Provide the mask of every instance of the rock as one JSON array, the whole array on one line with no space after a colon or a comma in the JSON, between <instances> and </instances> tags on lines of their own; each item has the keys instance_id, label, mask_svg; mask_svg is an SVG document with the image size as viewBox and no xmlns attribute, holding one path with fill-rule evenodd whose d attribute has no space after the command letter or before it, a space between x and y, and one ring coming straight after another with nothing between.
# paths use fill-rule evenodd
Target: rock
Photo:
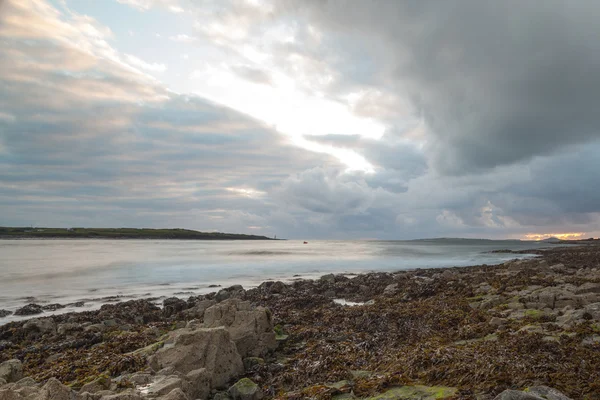
<instances>
[{"instance_id":1,"label":"rock","mask_svg":"<svg viewBox=\"0 0 600 400\"><path fill-rule=\"evenodd\" d=\"M428 400L441 399L454 398L458 392L456 388L437 386L428 386L417 385L413 386L405 386L393 388L390 389L380 395L368 398L365 400L392 400L411 399Z\"/></svg>"},{"instance_id":2,"label":"rock","mask_svg":"<svg viewBox=\"0 0 600 400\"><path fill-rule=\"evenodd\" d=\"M190 387L189 394L191 398L196 399L202 399L207 398L210 392L211 388L211 378L209 373L206 368L203 368L191 371L185 376L190 383Z\"/></svg>"},{"instance_id":3,"label":"rock","mask_svg":"<svg viewBox=\"0 0 600 400\"><path fill-rule=\"evenodd\" d=\"M183 300L176 297L172 297L164 300L163 303L163 315L167 318L182 311L187 308L187 303Z\"/></svg>"},{"instance_id":4,"label":"rock","mask_svg":"<svg viewBox=\"0 0 600 400\"><path fill-rule=\"evenodd\" d=\"M12 311L7 310L3 309L0 309L0 318L2 318L6 317L10 315L12 315Z\"/></svg>"},{"instance_id":5,"label":"rock","mask_svg":"<svg viewBox=\"0 0 600 400\"><path fill-rule=\"evenodd\" d=\"M223 327L217 328L189 330L185 328L171 332L165 342L165 346L149 358L149 365L156 371L166 367L173 367L176 371L185 374L197 369L205 368L210 377L211 388L220 387L236 376L244 372L243 363L229 332Z\"/></svg>"},{"instance_id":6,"label":"rock","mask_svg":"<svg viewBox=\"0 0 600 400\"><path fill-rule=\"evenodd\" d=\"M32 331L39 332L43 334L48 333L52 334L56 333L56 324L52 318L35 318L28 321L23 325L23 329L27 331Z\"/></svg>"},{"instance_id":7,"label":"rock","mask_svg":"<svg viewBox=\"0 0 600 400\"><path fill-rule=\"evenodd\" d=\"M243 378L230 387L228 391L229 394L233 400L258 400L262 399L263 395L258 385L248 378Z\"/></svg>"},{"instance_id":8,"label":"rock","mask_svg":"<svg viewBox=\"0 0 600 400\"><path fill-rule=\"evenodd\" d=\"M264 364L265 362L263 358L255 357L248 357L243 359L243 363L246 370L250 370L251 369L255 366Z\"/></svg>"},{"instance_id":9,"label":"rock","mask_svg":"<svg viewBox=\"0 0 600 400\"><path fill-rule=\"evenodd\" d=\"M335 283L335 275L333 274L327 274L320 277L320 281L330 283Z\"/></svg>"},{"instance_id":10,"label":"rock","mask_svg":"<svg viewBox=\"0 0 600 400\"><path fill-rule=\"evenodd\" d=\"M237 299L230 299L206 309L204 317L204 327L211 328L222 326L226 327L237 347L239 354L243 357L252 356L259 357L276 348L277 343L273 329L273 323L270 311L262 307L251 308L251 303Z\"/></svg>"},{"instance_id":11,"label":"rock","mask_svg":"<svg viewBox=\"0 0 600 400\"><path fill-rule=\"evenodd\" d=\"M396 283L386 286L383 292L383 295L386 296L391 296L395 295L398 291L398 284Z\"/></svg>"},{"instance_id":12,"label":"rock","mask_svg":"<svg viewBox=\"0 0 600 400\"><path fill-rule=\"evenodd\" d=\"M33 378L29 377L25 377L20 380L17 383L18 386L25 387L36 386L37 384L37 383Z\"/></svg>"},{"instance_id":13,"label":"rock","mask_svg":"<svg viewBox=\"0 0 600 400\"><path fill-rule=\"evenodd\" d=\"M221 302L231 297L231 295L229 291L225 289L222 289L216 294L215 299L217 302Z\"/></svg>"},{"instance_id":14,"label":"rock","mask_svg":"<svg viewBox=\"0 0 600 400\"><path fill-rule=\"evenodd\" d=\"M504 318L492 317L489 322L490 325L494 326L499 327L506 324L507 323L507 319Z\"/></svg>"},{"instance_id":15,"label":"rock","mask_svg":"<svg viewBox=\"0 0 600 400\"><path fill-rule=\"evenodd\" d=\"M544 386L536 386L529 388L528 392L531 394L535 394L544 399L549 400L572 400L566 396L562 393L555 389Z\"/></svg>"},{"instance_id":16,"label":"rock","mask_svg":"<svg viewBox=\"0 0 600 400\"><path fill-rule=\"evenodd\" d=\"M523 391L511 390L506 390L504 391L494 398L494 400L572 400L560 392L554 389L548 387L542 386L530 387L527 392Z\"/></svg>"},{"instance_id":17,"label":"rock","mask_svg":"<svg viewBox=\"0 0 600 400\"><path fill-rule=\"evenodd\" d=\"M184 315L189 318L195 318L202 319L204 315L205 310L214 305L218 303L214 300L202 300L193 306L193 307L183 311Z\"/></svg>"},{"instance_id":18,"label":"rock","mask_svg":"<svg viewBox=\"0 0 600 400\"><path fill-rule=\"evenodd\" d=\"M146 385L150 383L152 380L152 375L148 373L135 373L128 378L132 383L133 383L138 386Z\"/></svg>"},{"instance_id":19,"label":"rock","mask_svg":"<svg viewBox=\"0 0 600 400\"><path fill-rule=\"evenodd\" d=\"M143 399L140 395L140 394L133 390L130 389L116 394L109 395L109 394L101 396L101 400L143 400ZM48 399L51 400L55 400L53 399Z\"/></svg>"},{"instance_id":20,"label":"rock","mask_svg":"<svg viewBox=\"0 0 600 400\"><path fill-rule=\"evenodd\" d=\"M52 303L54 304L49 304L42 307L43 310L48 311L54 311L65 308L65 306L57 303Z\"/></svg>"},{"instance_id":21,"label":"rock","mask_svg":"<svg viewBox=\"0 0 600 400\"><path fill-rule=\"evenodd\" d=\"M213 397L213 399L211 400L231 400L231 397L225 392L217 392Z\"/></svg>"},{"instance_id":22,"label":"rock","mask_svg":"<svg viewBox=\"0 0 600 400\"><path fill-rule=\"evenodd\" d=\"M37 304L31 303L15 311L14 315L23 316L34 315L39 314L44 312L41 306Z\"/></svg>"},{"instance_id":23,"label":"rock","mask_svg":"<svg viewBox=\"0 0 600 400\"><path fill-rule=\"evenodd\" d=\"M164 395L163 400L189 400L189 398L181 389L177 388L175 389L174 389L165 396Z\"/></svg>"},{"instance_id":24,"label":"rock","mask_svg":"<svg viewBox=\"0 0 600 400\"><path fill-rule=\"evenodd\" d=\"M55 378L50 378L47 382L42 389L43 394L43 398L49 400L74 400L76 396L74 392L68 387L64 385L59 381Z\"/></svg>"},{"instance_id":25,"label":"rock","mask_svg":"<svg viewBox=\"0 0 600 400\"><path fill-rule=\"evenodd\" d=\"M0 379L0 386L6 385L7 383L7 381L5 379L1 378Z\"/></svg>"},{"instance_id":26,"label":"rock","mask_svg":"<svg viewBox=\"0 0 600 400\"><path fill-rule=\"evenodd\" d=\"M596 283L588 282L580 286L575 290L575 293L578 294L597 293L596 294L600 293L600 283Z\"/></svg>"},{"instance_id":27,"label":"rock","mask_svg":"<svg viewBox=\"0 0 600 400\"><path fill-rule=\"evenodd\" d=\"M190 389L190 384L186 381L180 378L175 375L172 375L156 381L149 386L147 390L149 397L163 396L169 394L172 390L176 389L180 389L185 393L189 393Z\"/></svg>"},{"instance_id":28,"label":"rock","mask_svg":"<svg viewBox=\"0 0 600 400\"><path fill-rule=\"evenodd\" d=\"M558 264L556 264L549 267L550 270L557 272L563 272L567 269L564 264L560 263Z\"/></svg>"},{"instance_id":29,"label":"rock","mask_svg":"<svg viewBox=\"0 0 600 400\"><path fill-rule=\"evenodd\" d=\"M73 332L82 330L83 329L81 325L77 323L63 323L65 324L60 324L58 325L56 330L58 335L64 335L69 334Z\"/></svg>"},{"instance_id":30,"label":"rock","mask_svg":"<svg viewBox=\"0 0 600 400\"><path fill-rule=\"evenodd\" d=\"M262 293L269 294L282 294L288 291L288 286L284 283L280 281L266 281L261 284L258 288Z\"/></svg>"},{"instance_id":31,"label":"rock","mask_svg":"<svg viewBox=\"0 0 600 400\"><path fill-rule=\"evenodd\" d=\"M13 359L4 362L0 364L0 378L6 380L7 383L16 382L23 378L23 367L21 362L17 359Z\"/></svg>"},{"instance_id":32,"label":"rock","mask_svg":"<svg viewBox=\"0 0 600 400\"><path fill-rule=\"evenodd\" d=\"M104 324L100 323L96 324L93 324L85 327L84 330L86 332L96 332L100 333L104 332L107 328Z\"/></svg>"},{"instance_id":33,"label":"rock","mask_svg":"<svg viewBox=\"0 0 600 400\"><path fill-rule=\"evenodd\" d=\"M110 378L106 376L100 376L95 380L82 386L79 393L89 392L87 393L93 394L105 390L109 390L112 382Z\"/></svg>"}]
</instances>

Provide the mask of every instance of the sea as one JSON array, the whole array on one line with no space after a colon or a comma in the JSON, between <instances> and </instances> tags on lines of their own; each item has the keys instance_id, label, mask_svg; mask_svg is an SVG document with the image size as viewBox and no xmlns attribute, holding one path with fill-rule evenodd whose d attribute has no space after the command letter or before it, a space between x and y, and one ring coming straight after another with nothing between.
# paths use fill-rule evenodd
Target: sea
<instances>
[{"instance_id":1,"label":"sea","mask_svg":"<svg viewBox=\"0 0 600 400\"><path fill-rule=\"evenodd\" d=\"M41 315L49 315L62 312L94 310L104 304L135 299L150 298L158 304L168 297L188 298L240 283L247 289L258 286L262 281L277 280L288 282L298 279L312 279L330 273L354 274L375 271L395 271L419 268L446 267L502 263L510 259L532 257L532 254L490 253L500 249L519 250L536 249L550 246L546 243L506 240L500 241L465 239L437 239L406 241L365 240L359 241L316 240L307 242L292 240L262 241L211 241L181 240L25 239L15 240L0 240L0 309L13 311L29 303L44 305L57 303L64 304L80 303L79 307L71 306ZM13 315L0 319L0 324L29 317L21 317Z\"/></svg>"}]
</instances>

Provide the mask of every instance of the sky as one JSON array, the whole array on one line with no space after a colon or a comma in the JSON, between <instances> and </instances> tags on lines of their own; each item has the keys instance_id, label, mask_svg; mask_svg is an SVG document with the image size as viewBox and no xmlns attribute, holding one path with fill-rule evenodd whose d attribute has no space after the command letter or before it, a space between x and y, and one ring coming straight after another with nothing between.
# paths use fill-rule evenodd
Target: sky
<instances>
[{"instance_id":1,"label":"sky","mask_svg":"<svg viewBox=\"0 0 600 400\"><path fill-rule=\"evenodd\" d=\"M405 239L439 237L472 237L537 239L555 235L567 238L600 237L600 5L596 2L535 1L425 0L379 1L331 0L0 0L0 226L181 228L254 234L301 239Z\"/></svg>"}]
</instances>

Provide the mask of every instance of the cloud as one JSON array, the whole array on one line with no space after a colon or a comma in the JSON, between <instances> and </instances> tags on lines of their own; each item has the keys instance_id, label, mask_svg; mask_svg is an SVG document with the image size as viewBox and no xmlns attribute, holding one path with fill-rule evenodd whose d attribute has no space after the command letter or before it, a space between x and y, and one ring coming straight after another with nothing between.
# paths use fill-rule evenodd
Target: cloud
<instances>
[{"instance_id":1,"label":"cloud","mask_svg":"<svg viewBox=\"0 0 600 400\"><path fill-rule=\"evenodd\" d=\"M148 63L134 56L129 54L124 54L127 60L132 66L151 72L162 72L166 71L167 67L165 64L152 63Z\"/></svg>"},{"instance_id":2,"label":"cloud","mask_svg":"<svg viewBox=\"0 0 600 400\"><path fill-rule=\"evenodd\" d=\"M185 11L180 5L180 0L117 0L119 3L126 4L135 8L141 11L146 11L154 7L160 7L164 8L170 12L175 13L181 13Z\"/></svg>"},{"instance_id":3,"label":"cloud","mask_svg":"<svg viewBox=\"0 0 600 400\"><path fill-rule=\"evenodd\" d=\"M169 39L176 42L187 43L191 43L197 40L197 38L184 34L177 34L179 35L174 35L169 37Z\"/></svg>"},{"instance_id":4,"label":"cloud","mask_svg":"<svg viewBox=\"0 0 600 400\"><path fill-rule=\"evenodd\" d=\"M559 1L549 1L542 4L513 1L497 3L462 0L445 4L430 1L416 2L398 2L376 1L348 7L341 1L292 3L278 10L283 15L302 15L326 35L333 38L329 45L337 58L353 66L354 53L342 47L346 40L356 39L355 49L360 50L364 59L377 59L372 71L361 71L375 87L393 88L424 121L429 131L428 148L434 166L440 173L451 174L469 173L530 159L537 155L550 154L574 143L584 143L598 138L600 118L595 106L600 100L600 31L595 16L600 10L596 3L579 3L568 6ZM345 68L337 78L343 84L350 85L357 80L353 70Z\"/></svg>"},{"instance_id":5,"label":"cloud","mask_svg":"<svg viewBox=\"0 0 600 400\"><path fill-rule=\"evenodd\" d=\"M272 85L272 80L270 75L265 71L260 69L245 65L237 65L231 67L232 71L237 75L251 82L259 84Z\"/></svg>"}]
</instances>

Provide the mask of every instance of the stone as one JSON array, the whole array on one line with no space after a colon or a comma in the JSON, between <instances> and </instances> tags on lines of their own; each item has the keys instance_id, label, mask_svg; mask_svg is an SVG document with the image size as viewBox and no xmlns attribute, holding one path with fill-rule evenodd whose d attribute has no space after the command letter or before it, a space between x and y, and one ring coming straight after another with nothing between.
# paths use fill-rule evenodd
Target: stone
<instances>
[{"instance_id":1,"label":"stone","mask_svg":"<svg viewBox=\"0 0 600 400\"><path fill-rule=\"evenodd\" d=\"M190 384L186 381L182 379L175 375L165 377L154 382L148 387L147 392L150 397L163 396L168 394L175 389L179 389L186 393L190 392Z\"/></svg>"},{"instance_id":2,"label":"stone","mask_svg":"<svg viewBox=\"0 0 600 400\"><path fill-rule=\"evenodd\" d=\"M56 330L58 335L64 335L69 334L73 332L82 330L83 329L81 325L77 323L63 323L65 324L60 324L58 325Z\"/></svg>"},{"instance_id":3,"label":"stone","mask_svg":"<svg viewBox=\"0 0 600 400\"><path fill-rule=\"evenodd\" d=\"M392 388L381 394L376 396L367 398L367 400L392 400L411 399L428 400L441 399L454 398L458 391L455 388L438 386L428 386L417 385L413 386L405 386Z\"/></svg>"},{"instance_id":4,"label":"stone","mask_svg":"<svg viewBox=\"0 0 600 400\"><path fill-rule=\"evenodd\" d=\"M111 394L103 395L100 400L143 400L143 398L140 394L133 390L129 389L119 393L110 395ZM55 400L53 399L48 399L51 400Z\"/></svg>"},{"instance_id":5,"label":"stone","mask_svg":"<svg viewBox=\"0 0 600 400\"><path fill-rule=\"evenodd\" d=\"M34 315L39 314L44 312L41 305L36 304L32 303L16 310L14 314L18 316L23 316Z\"/></svg>"},{"instance_id":6,"label":"stone","mask_svg":"<svg viewBox=\"0 0 600 400\"><path fill-rule=\"evenodd\" d=\"M57 303L52 303L54 304L49 304L42 307L43 310L48 311L54 311L65 308L65 306L61 304Z\"/></svg>"},{"instance_id":7,"label":"stone","mask_svg":"<svg viewBox=\"0 0 600 400\"><path fill-rule=\"evenodd\" d=\"M250 370L251 369L255 366L264 364L265 362L263 358L255 357L248 357L243 359L243 363L246 370Z\"/></svg>"},{"instance_id":8,"label":"stone","mask_svg":"<svg viewBox=\"0 0 600 400\"><path fill-rule=\"evenodd\" d=\"M6 385L7 383L7 381L5 379L1 378L0 379L0 386Z\"/></svg>"},{"instance_id":9,"label":"stone","mask_svg":"<svg viewBox=\"0 0 600 400\"><path fill-rule=\"evenodd\" d=\"M181 389L177 388L175 389L174 389L165 396L164 395L163 400L189 400L189 398Z\"/></svg>"},{"instance_id":10,"label":"stone","mask_svg":"<svg viewBox=\"0 0 600 400\"><path fill-rule=\"evenodd\" d=\"M549 400L572 400L566 396L562 393L555 389L545 386L536 386L529 388L528 392L531 394L535 394L544 399Z\"/></svg>"},{"instance_id":11,"label":"stone","mask_svg":"<svg viewBox=\"0 0 600 400\"><path fill-rule=\"evenodd\" d=\"M262 399L263 395L258 385L248 378L243 378L237 382L229 388L228 393L233 400L258 400Z\"/></svg>"},{"instance_id":12,"label":"stone","mask_svg":"<svg viewBox=\"0 0 600 400\"><path fill-rule=\"evenodd\" d=\"M184 315L189 318L193 318L202 319L204 315L205 310L218 303L214 300L202 300L193 306L193 307L183 311Z\"/></svg>"},{"instance_id":13,"label":"stone","mask_svg":"<svg viewBox=\"0 0 600 400\"><path fill-rule=\"evenodd\" d=\"M320 281L330 283L335 283L335 275L333 274L327 274L320 277Z\"/></svg>"},{"instance_id":14,"label":"stone","mask_svg":"<svg viewBox=\"0 0 600 400\"><path fill-rule=\"evenodd\" d=\"M187 308L187 303L183 300L176 297L172 297L164 300L163 303L163 315L167 318L182 311Z\"/></svg>"},{"instance_id":15,"label":"stone","mask_svg":"<svg viewBox=\"0 0 600 400\"><path fill-rule=\"evenodd\" d=\"M23 329L27 331L32 331L39 332L43 334L47 333L52 334L56 333L56 324L52 318L35 318L28 321L23 325Z\"/></svg>"},{"instance_id":16,"label":"stone","mask_svg":"<svg viewBox=\"0 0 600 400\"><path fill-rule=\"evenodd\" d=\"M230 298L231 296L230 292L226 289L222 289L216 294L215 299L217 302L221 302Z\"/></svg>"},{"instance_id":17,"label":"stone","mask_svg":"<svg viewBox=\"0 0 600 400\"><path fill-rule=\"evenodd\" d=\"M76 397L74 392L68 387L64 385L58 380L55 378L50 378L42 388L42 395L44 400L74 400Z\"/></svg>"},{"instance_id":18,"label":"stone","mask_svg":"<svg viewBox=\"0 0 600 400\"><path fill-rule=\"evenodd\" d=\"M6 380L7 383L16 382L23 378L23 367L21 362L17 359L11 359L0 364L0 378Z\"/></svg>"},{"instance_id":19,"label":"stone","mask_svg":"<svg viewBox=\"0 0 600 400\"><path fill-rule=\"evenodd\" d=\"M225 392L218 392L213 396L212 400L231 400L231 397Z\"/></svg>"},{"instance_id":20,"label":"stone","mask_svg":"<svg viewBox=\"0 0 600 400\"><path fill-rule=\"evenodd\" d=\"M37 384L37 383L33 378L29 377L24 377L16 383L19 386L23 387L36 386Z\"/></svg>"},{"instance_id":21,"label":"stone","mask_svg":"<svg viewBox=\"0 0 600 400\"><path fill-rule=\"evenodd\" d=\"M197 369L205 368L210 377L211 388L220 387L236 376L244 372L243 363L229 332L223 327L216 328L189 330L185 328L171 332L165 341L165 345L149 358L149 365L156 371L166 367L173 367L175 371L185 374Z\"/></svg>"},{"instance_id":22,"label":"stone","mask_svg":"<svg viewBox=\"0 0 600 400\"><path fill-rule=\"evenodd\" d=\"M508 319L496 317L492 317L489 322L490 325L494 326L499 327L506 324Z\"/></svg>"},{"instance_id":23,"label":"stone","mask_svg":"<svg viewBox=\"0 0 600 400\"><path fill-rule=\"evenodd\" d=\"M572 400L557 390L544 386L536 386L530 388L526 391L508 390L504 391L494 398L494 400Z\"/></svg>"},{"instance_id":24,"label":"stone","mask_svg":"<svg viewBox=\"0 0 600 400\"><path fill-rule=\"evenodd\" d=\"M149 384L152 380L152 375L148 373L141 373L137 372L139 373L135 373L128 378L130 382L138 386L141 386Z\"/></svg>"},{"instance_id":25,"label":"stone","mask_svg":"<svg viewBox=\"0 0 600 400\"><path fill-rule=\"evenodd\" d=\"M575 294L598 293L600 293L600 283L596 283L588 282L580 286L575 290Z\"/></svg>"},{"instance_id":26,"label":"stone","mask_svg":"<svg viewBox=\"0 0 600 400\"><path fill-rule=\"evenodd\" d=\"M493 399L496 400L543 400L543 398L536 395L521 391L513 390L505 390Z\"/></svg>"},{"instance_id":27,"label":"stone","mask_svg":"<svg viewBox=\"0 0 600 400\"><path fill-rule=\"evenodd\" d=\"M252 308L250 303L237 299L229 299L213 306L206 310L204 317L204 327L211 328L222 326L226 327L237 347L239 354L243 357L251 356L258 357L262 356L277 347L276 335L273 329L272 315L268 309L261 307Z\"/></svg>"},{"instance_id":28,"label":"stone","mask_svg":"<svg viewBox=\"0 0 600 400\"><path fill-rule=\"evenodd\" d=\"M395 295L398 291L398 284L396 283L386 286L383 292L383 295L386 296L391 296Z\"/></svg>"},{"instance_id":29,"label":"stone","mask_svg":"<svg viewBox=\"0 0 600 400\"><path fill-rule=\"evenodd\" d=\"M12 311L7 310L3 309L0 309L0 318L3 318L12 315Z\"/></svg>"},{"instance_id":30,"label":"stone","mask_svg":"<svg viewBox=\"0 0 600 400\"><path fill-rule=\"evenodd\" d=\"M97 378L97 379L82 386L80 390L81 393L87 392L93 394L99 392L103 390L109 390L111 386L112 380L107 376L101 376Z\"/></svg>"},{"instance_id":31,"label":"stone","mask_svg":"<svg viewBox=\"0 0 600 400\"><path fill-rule=\"evenodd\" d=\"M206 368L201 368L196 370L190 371L186 376L186 378L190 384L189 394L191 398L198 399L202 399L207 398L210 392L211 388L211 379L210 375Z\"/></svg>"},{"instance_id":32,"label":"stone","mask_svg":"<svg viewBox=\"0 0 600 400\"><path fill-rule=\"evenodd\" d=\"M84 330L86 332L96 332L101 333L107 330L107 328L104 324L100 323L96 324L93 324L85 327Z\"/></svg>"}]
</instances>

